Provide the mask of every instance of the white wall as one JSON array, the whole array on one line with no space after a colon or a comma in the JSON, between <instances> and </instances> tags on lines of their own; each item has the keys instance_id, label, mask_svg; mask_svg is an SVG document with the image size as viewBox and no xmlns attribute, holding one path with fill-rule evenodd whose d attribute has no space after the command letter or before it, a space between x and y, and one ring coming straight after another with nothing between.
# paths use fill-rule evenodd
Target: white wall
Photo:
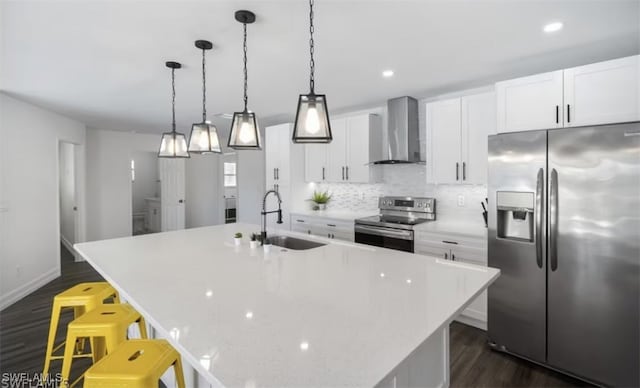
<instances>
[{"instance_id":1,"label":"white wall","mask_svg":"<svg viewBox=\"0 0 640 388\"><path fill-rule=\"evenodd\" d=\"M185 223L187 228L215 225L224 223L224 193L222 173L223 161L223 157L216 154L206 154L202 155L192 154L190 158L186 160L186 174L185 181L186 185L185 212Z\"/></svg>"},{"instance_id":2,"label":"white wall","mask_svg":"<svg viewBox=\"0 0 640 388\"><path fill-rule=\"evenodd\" d=\"M60 230L61 238L67 247L71 247L75 242L75 213L74 209L75 203L75 146L71 143L61 142L59 146L59 192L60 196L59 200L60 212Z\"/></svg>"},{"instance_id":3,"label":"white wall","mask_svg":"<svg viewBox=\"0 0 640 388\"><path fill-rule=\"evenodd\" d=\"M133 213L146 212L146 203L145 198L155 197L159 197L160 191L157 152L148 152L138 151L133 153L132 159L135 161L135 180L132 184L132 203Z\"/></svg>"},{"instance_id":4,"label":"white wall","mask_svg":"<svg viewBox=\"0 0 640 388\"><path fill-rule=\"evenodd\" d=\"M81 123L0 93L0 309L4 308L60 275L59 197L58 162L59 141L71 142L79 145L76 149L76 161L80 167L76 172L76 184L79 189L77 203L79 210L79 228L83 229L84 217L84 158L85 126ZM79 240L84 239L83 233L79 233Z\"/></svg>"},{"instance_id":5,"label":"white wall","mask_svg":"<svg viewBox=\"0 0 640 388\"><path fill-rule=\"evenodd\" d=\"M160 135L140 134L105 130L89 129L87 134L87 240L90 241L128 236L132 235L132 189L130 175L130 161L135 152L157 152L160 140Z\"/></svg>"},{"instance_id":6,"label":"white wall","mask_svg":"<svg viewBox=\"0 0 640 388\"><path fill-rule=\"evenodd\" d=\"M265 191L265 159L264 150L243 150L236 152L237 162L237 218L238 222L249 223L260 225L261 222L260 215L262 204L262 198Z\"/></svg>"}]
</instances>

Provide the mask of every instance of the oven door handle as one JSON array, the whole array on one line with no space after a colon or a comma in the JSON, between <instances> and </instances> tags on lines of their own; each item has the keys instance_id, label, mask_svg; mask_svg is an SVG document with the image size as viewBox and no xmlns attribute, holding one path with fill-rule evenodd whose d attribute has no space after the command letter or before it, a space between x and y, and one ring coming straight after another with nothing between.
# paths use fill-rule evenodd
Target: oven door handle
<instances>
[{"instance_id":1,"label":"oven door handle","mask_svg":"<svg viewBox=\"0 0 640 388\"><path fill-rule=\"evenodd\" d=\"M407 240L413 240L413 231L382 228L373 227L361 225L355 225L355 233L360 233L380 236L400 239Z\"/></svg>"}]
</instances>

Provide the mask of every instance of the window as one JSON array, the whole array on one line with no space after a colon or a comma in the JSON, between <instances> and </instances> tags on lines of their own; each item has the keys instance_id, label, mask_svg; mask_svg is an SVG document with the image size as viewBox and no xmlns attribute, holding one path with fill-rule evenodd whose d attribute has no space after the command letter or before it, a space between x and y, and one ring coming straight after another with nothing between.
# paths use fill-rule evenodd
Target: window
<instances>
[{"instance_id":1,"label":"window","mask_svg":"<svg viewBox=\"0 0 640 388\"><path fill-rule=\"evenodd\" d=\"M225 162L224 165L224 187L236 187L236 163L229 163Z\"/></svg>"},{"instance_id":2,"label":"window","mask_svg":"<svg viewBox=\"0 0 640 388\"><path fill-rule=\"evenodd\" d=\"M132 158L130 166L131 176L131 181L134 182L135 182L135 162Z\"/></svg>"}]
</instances>

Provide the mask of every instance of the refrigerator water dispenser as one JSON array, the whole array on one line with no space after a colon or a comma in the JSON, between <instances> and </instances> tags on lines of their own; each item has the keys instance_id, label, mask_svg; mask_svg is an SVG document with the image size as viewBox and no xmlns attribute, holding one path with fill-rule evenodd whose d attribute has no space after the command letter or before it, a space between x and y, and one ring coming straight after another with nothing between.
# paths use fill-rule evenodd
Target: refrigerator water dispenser
<instances>
[{"instance_id":1,"label":"refrigerator water dispenser","mask_svg":"<svg viewBox=\"0 0 640 388\"><path fill-rule=\"evenodd\" d=\"M534 192L528 192L498 191L496 200L497 216L497 236L500 238L528 242L533 242L534 238Z\"/></svg>"}]
</instances>

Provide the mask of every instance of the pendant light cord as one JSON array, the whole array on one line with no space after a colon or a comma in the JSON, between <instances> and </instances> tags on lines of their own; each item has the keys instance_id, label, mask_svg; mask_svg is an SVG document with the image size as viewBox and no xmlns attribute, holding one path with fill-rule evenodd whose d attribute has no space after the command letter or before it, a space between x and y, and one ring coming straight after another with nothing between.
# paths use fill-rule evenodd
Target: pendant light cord
<instances>
[{"instance_id":1,"label":"pendant light cord","mask_svg":"<svg viewBox=\"0 0 640 388\"><path fill-rule=\"evenodd\" d=\"M314 87L315 79L314 74L315 70L314 51L314 40L313 36L314 32L314 22L313 24L314 14L313 8L314 4L314 0L309 0L310 7L310 11L309 15L310 21L310 29L309 27L310 34L310 38L309 42L310 48L310 94L314 95Z\"/></svg>"},{"instance_id":2,"label":"pendant light cord","mask_svg":"<svg viewBox=\"0 0 640 388\"><path fill-rule=\"evenodd\" d=\"M203 120L202 118L203 124L206 120L207 115L206 108L206 64L205 53L205 49L202 49L202 65L203 85L202 89L203 97L203 107L202 112Z\"/></svg>"},{"instance_id":3,"label":"pendant light cord","mask_svg":"<svg viewBox=\"0 0 640 388\"><path fill-rule=\"evenodd\" d=\"M244 61L244 111L247 112L248 98L248 82L247 59L247 24L243 22L244 32L244 41L243 45Z\"/></svg>"},{"instance_id":4,"label":"pendant light cord","mask_svg":"<svg viewBox=\"0 0 640 388\"><path fill-rule=\"evenodd\" d=\"M172 132L176 133L176 128L175 109L175 95L176 97L175 88L175 68L172 68L172 119Z\"/></svg>"}]
</instances>

